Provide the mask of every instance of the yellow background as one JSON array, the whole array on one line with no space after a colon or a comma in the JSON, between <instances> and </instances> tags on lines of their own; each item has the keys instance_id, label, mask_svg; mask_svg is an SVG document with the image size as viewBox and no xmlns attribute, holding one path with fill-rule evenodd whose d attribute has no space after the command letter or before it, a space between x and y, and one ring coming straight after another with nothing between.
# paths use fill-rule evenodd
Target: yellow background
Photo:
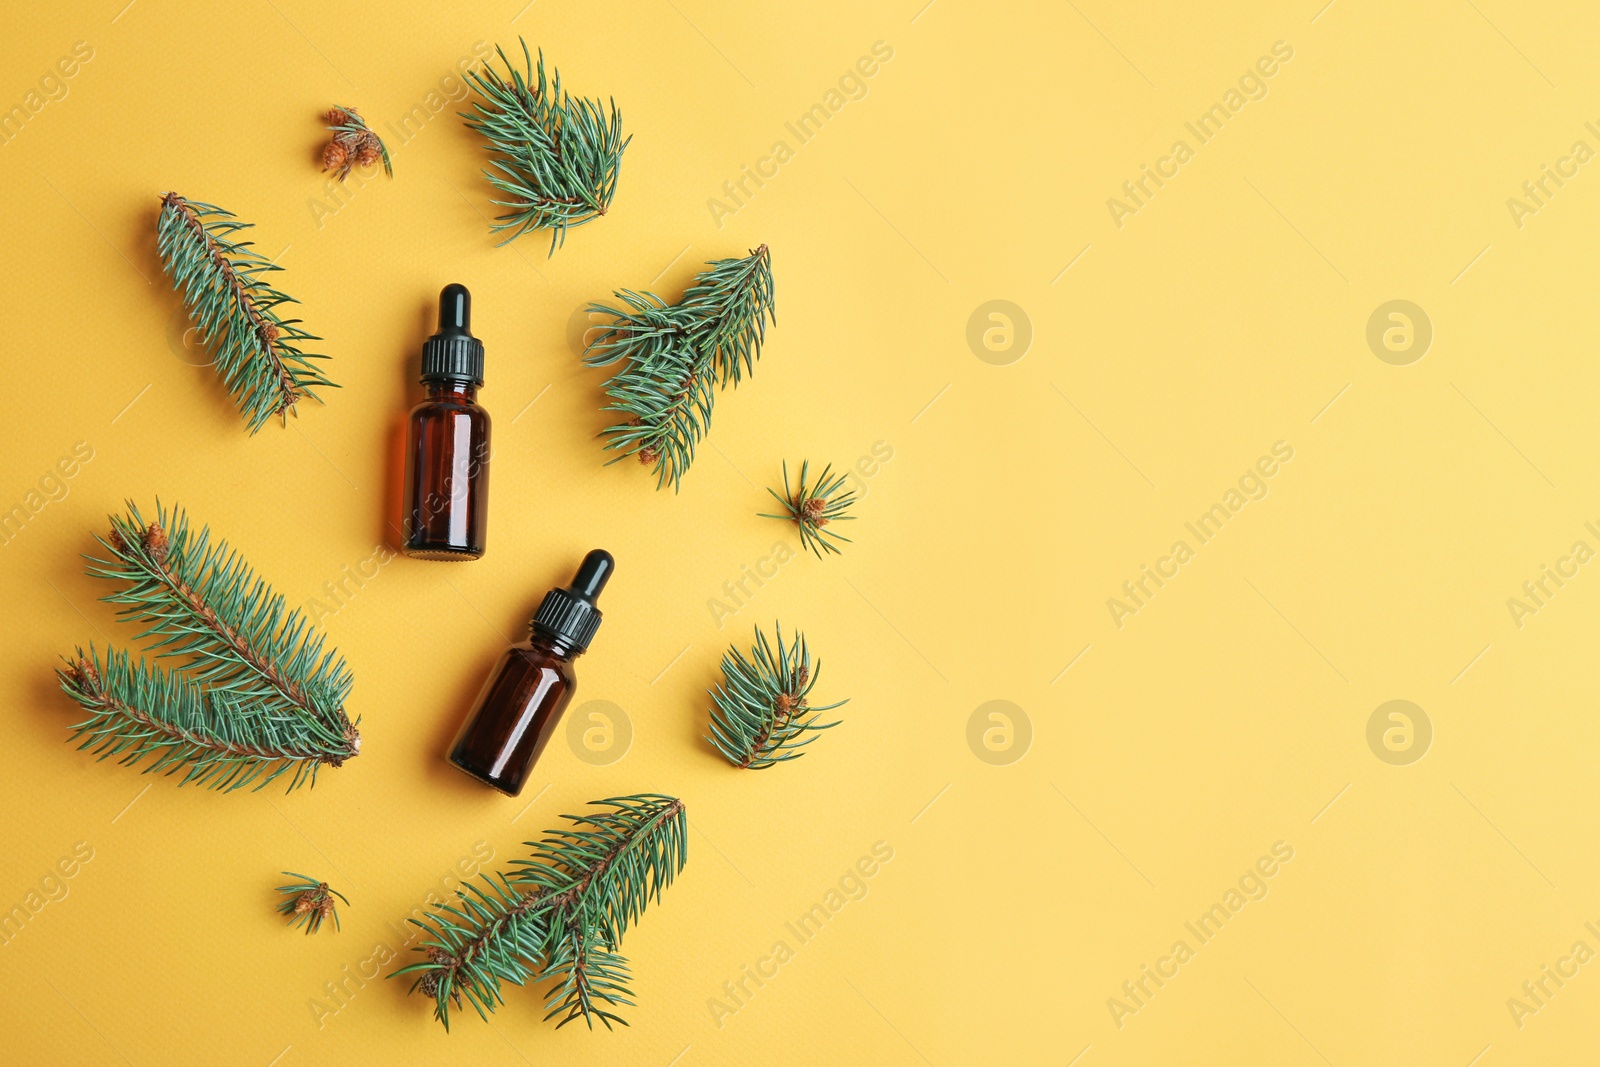
<instances>
[{"instance_id":1,"label":"yellow background","mask_svg":"<svg viewBox=\"0 0 1600 1067\"><path fill-rule=\"evenodd\" d=\"M1506 603L1600 521L1593 296L1600 163L1590 162L1518 226L1506 204L1600 120L1592 6L1468 0L1200 5L712 2L432 4L112 1L8 9L0 105L19 103L82 40L94 54L2 149L6 411L0 422L0 509L20 505L79 440L95 455L0 551L6 693L0 910L22 904L79 841L94 855L0 952L0 1027L13 1063L562 1063L1517 1064L1578 1063L1595 1048L1600 965L1591 961L1519 1026L1506 1003L1600 921L1599 735L1592 699L1600 564L1588 563L1519 628ZM50 671L76 643L132 644L78 558L124 498L181 504L231 542L296 605L372 555L384 536L393 430L415 397L416 358L441 284L472 288L496 433L488 557L467 566L392 560L323 624L354 670L364 752L305 792L216 795L98 763L63 743L73 711ZM403 917L477 850L497 865L590 799L648 789L685 797L692 827L688 868L626 940L639 1004L618 1034L544 1025L536 991L514 989L490 1026L467 1014L447 1036L399 982L365 979ZM660 493L636 465L602 466L600 372L582 369L568 341L574 310L620 286L680 293L701 262L772 246L780 315L753 381L726 395L682 494ZM543 49L575 92L616 97L632 136L613 209L549 259L541 236L495 248L478 143L446 106L405 141L391 129L482 43L514 45L519 32ZM170 188L251 220L343 388L253 438L194 350L152 248L157 197ZM587 763L557 737L521 799L499 797L446 767L441 753L487 668L543 595L594 545L620 561L577 698L614 701L632 722L632 748L610 765ZM824 665L818 697L850 697L842 725L791 767L735 773L699 740L720 652L776 618L805 630ZM853 465L884 441L894 454L870 477L843 557L792 559L720 628L708 603L789 535L759 513L782 458ZM1295 452L1254 500L1119 629L1106 605L1279 440ZM1107 1005L1280 840L1295 857L1138 1011L1117 1021ZM894 58L722 226L707 206L880 40ZM315 161L324 107L359 106L393 148L396 175L331 195ZM303 938L272 912L282 869L323 875L351 898L342 933ZM1424 308L1435 338L1420 362L1390 366L1366 345L1367 317L1393 298ZM1435 736L1420 762L1390 766L1367 747L1368 716L1394 698L1423 707ZM967 345L968 318L993 298L1024 309L1034 337L1022 359L991 366ZM999 698L1024 710L1032 747L1008 766L981 761L966 740L973 710ZM880 840L894 855L807 945L785 931ZM1207 145L1185 130L1281 40L1294 54ZM1195 156L1120 228L1106 202L1181 137ZM709 1004L783 938L795 956L729 1016Z\"/></svg>"}]
</instances>

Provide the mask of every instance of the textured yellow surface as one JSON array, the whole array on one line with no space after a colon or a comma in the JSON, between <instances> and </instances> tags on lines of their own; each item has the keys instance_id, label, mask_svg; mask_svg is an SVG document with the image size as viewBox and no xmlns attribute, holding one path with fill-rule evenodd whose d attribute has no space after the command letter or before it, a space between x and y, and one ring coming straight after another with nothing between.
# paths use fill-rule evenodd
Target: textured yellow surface
<instances>
[{"instance_id":1,"label":"textured yellow surface","mask_svg":"<svg viewBox=\"0 0 1600 1067\"><path fill-rule=\"evenodd\" d=\"M11 6L0 36L4 198L0 309L9 397L0 427L0 602L4 603L0 997L7 1062L301 1064L406 1062L1044 1064L1559 1064L1592 1056L1600 991L1600 826L1592 665L1600 598L1593 261L1600 204L1593 8L1480 0L1189 5L901 3L382 4L109 2ZM296 605L313 601L354 671L364 753L307 792L213 795L92 761L64 743L73 708L52 684L53 661L78 643L131 642L78 560L119 502L161 497L227 536ZM690 865L627 939L638 1003L621 1033L549 1028L532 989L446 1035L387 972L406 952L406 914L595 797L645 790L682 795L691 815ZM704 260L772 246L780 316L754 380L727 395L682 494L658 493L638 467L601 465L599 374L577 363L574 311L618 286L679 292ZM579 93L616 96L633 138L612 212L547 259L541 237L494 248L479 145L454 116L458 66L523 33ZM152 247L157 195L171 188L250 219L344 388L252 439L193 348ZM383 543L393 440L441 284L473 289L496 430L488 556L465 566L389 559ZM499 797L448 768L441 753L483 674L538 601L594 545L620 561L575 705L608 700L621 754L554 742L521 799ZM850 696L843 724L796 764L759 775L732 771L699 740L720 651L774 618L805 629L824 664L819 697ZM857 466L864 497L842 558L792 556L784 526L758 516L783 458ZM393 148L396 176L331 188L315 166L320 110L335 102L361 107ZM342 933L289 933L271 908L282 869L321 874L350 896Z\"/></svg>"}]
</instances>

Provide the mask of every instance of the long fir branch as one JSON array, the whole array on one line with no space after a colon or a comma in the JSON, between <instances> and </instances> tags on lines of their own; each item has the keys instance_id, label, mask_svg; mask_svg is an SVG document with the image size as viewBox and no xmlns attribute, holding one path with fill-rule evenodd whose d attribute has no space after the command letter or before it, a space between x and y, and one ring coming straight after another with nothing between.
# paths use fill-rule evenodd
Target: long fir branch
<instances>
[{"instance_id":1,"label":"long fir branch","mask_svg":"<svg viewBox=\"0 0 1600 1067\"><path fill-rule=\"evenodd\" d=\"M546 997L547 1019L562 1016L558 1026L580 1018L589 1026L627 1024L615 1009L631 1004L626 963L616 950L624 933L671 883L686 861L687 827L684 802L671 796L643 794L594 802L588 814L564 816L573 826L549 832L544 840L528 843L534 851L530 859L513 861L512 868L464 885L454 901L439 904L426 920L411 920L426 933L419 949L426 959L395 971L390 977L414 973L412 989L434 998L434 1014L448 1030L451 1009L467 1001L484 1019L503 1002L502 986L550 980Z\"/></svg>"},{"instance_id":2,"label":"long fir branch","mask_svg":"<svg viewBox=\"0 0 1600 1067\"><path fill-rule=\"evenodd\" d=\"M80 750L92 750L101 760L117 756L122 765L133 766L149 758L142 773L183 774L180 782L228 792L253 785L259 789L288 774L290 789L313 782L321 765L338 766L351 754L344 745L329 745L293 719L276 718L259 709L219 702L183 675L131 660L126 653L108 649L103 657L92 648L85 654L82 649L57 675L61 688L81 706L87 717L73 726L73 740L81 739Z\"/></svg>"},{"instance_id":3,"label":"long fir branch","mask_svg":"<svg viewBox=\"0 0 1600 1067\"><path fill-rule=\"evenodd\" d=\"M132 660L109 649L104 659L80 656L59 674L63 688L90 716L74 729L103 755L123 754L128 764L153 754L157 760L146 770L190 769L183 780L231 790L254 781L260 787L292 771L288 788L314 783L318 766L337 766L360 752L360 732L343 707L354 680L343 660L298 610L294 610L224 541L213 541L208 528L193 529L183 510L158 507L155 520L149 523L131 501L126 514L111 517L111 533L99 540L104 556L89 556L88 574L116 583L118 589L103 598L141 628L139 636L159 659L176 660L182 673Z\"/></svg>"},{"instance_id":4,"label":"long fir branch","mask_svg":"<svg viewBox=\"0 0 1600 1067\"><path fill-rule=\"evenodd\" d=\"M283 318L279 309L296 301L266 283L265 275L283 269L253 250L252 242L235 240L236 235L252 227L218 206L187 200L172 191L164 194L157 225L157 246L167 272L210 349L218 375L240 409L252 434L274 416L285 418L302 398L317 399L316 387L336 387L312 361L327 359L324 355L302 352L298 344L319 339L302 329L299 319Z\"/></svg>"},{"instance_id":5,"label":"long fir branch","mask_svg":"<svg viewBox=\"0 0 1600 1067\"><path fill-rule=\"evenodd\" d=\"M550 255L563 244L568 230L604 216L616 192L622 156L631 138L622 136L620 112L612 100L608 109L597 99L573 97L562 89L559 71L547 78L542 50L535 67L526 42L519 38L525 61L520 71L500 47L496 50L507 72L503 75L491 65L464 75L478 95L471 113L461 113L468 127L485 137L492 164L483 172L493 187L507 198L492 201L505 210L491 226L491 232L507 234L502 245L532 230L551 229Z\"/></svg>"},{"instance_id":6,"label":"long fir branch","mask_svg":"<svg viewBox=\"0 0 1600 1067\"><path fill-rule=\"evenodd\" d=\"M153 638L151 648L163 656L188 658L196 667L195 681L240 703L281 704L333 738L352 738L355 731L342 706L353 683L348 667L299 609L292 610L225 540L214 541L207 526L194 531L183 509L166 510L158 502L155 522L147 524L135 503L129 501L127 515L111 516L111 534L100 541L107 558L89 557L88 574L118 583L122 587L102 599L119 606L122 617L144 626L140 639Z\"/></svg>"},{"instance_id":7,"label":"long fir branch","mask_svg":"<svg viewBox=\"0 0 1600 1067\"><path fill-rule=\"evenodd\" d=\"M690 342L697 352L701 352L716 371L721 384L738 386L743 375L752 373L764 341L767 319L775 325L775 295L768 248L763 243L747 257L721 260L708 264L710 269L698 275L681 302L695 313L690 330Z\"/></svg>"},{"instance_id":8,"label":"long fir branch","mask_svg":"<svg viewBox=\"0 0 1600 1067\"><path fill-rule=\"evenodd\" d=\"M708 433L717 387L736 386L754 367L764 341L767 322L775 322L774 287L768 248L763 244L746 256L710 262L675 305L650 292L617 291L618 308L595 302L587 311L612 318L585 350L584 361L593 367L623 364L604 386L611 401L601 409L617 413L621 420L602 431L606 450L620 452L610 463L633 455L656 473L658 489L671 484L676 492L694 459L697 444Z\"/></svg>"},{"instance_id":9,"label":"long fir branch","mask_svg":"<svg viewBox=\"0 0 1600 1067\"><path fill-rule=\"evenodd\" d=\"M737 647L730 647L722 661L724 679L711 694L713 702L707 739L733 766L743 769L764 769L800 757L821 731L837 726L840 722L818 722L820 713L841 707L847 700L813 707L809 698L820 672L820 662L813 665L804 636L797 633L791 643L786 646L779 626L775 628L776 638L771 642L758 626L755 631L755 643L748 658Z\"/></svg>"}]
</instances>

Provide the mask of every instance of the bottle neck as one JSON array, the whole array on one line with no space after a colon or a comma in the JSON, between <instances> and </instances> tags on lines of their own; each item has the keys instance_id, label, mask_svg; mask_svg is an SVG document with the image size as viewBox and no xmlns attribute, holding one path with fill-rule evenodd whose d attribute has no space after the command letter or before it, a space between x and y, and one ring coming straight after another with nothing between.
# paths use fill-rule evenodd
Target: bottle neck
<instances>
[{"instance_id":1,"label":"bottle neck","mask_svg":"<svg viewBox=\"0 0 1600 1067\"><path fill-rule=\"evenodd\" d=\"M540 629L530 627L530 643L531 647L545 651L558 658L569 659L581 654L581 650L572 643Z\"/></svg>"},{"instance_id":2,"label":"bottle neck","mask_svg":"<svg viewBox=\"0 0 1600 1067\"><path fill-rule=\"evenodd\" d=\"M469 403L475 403L478 387L469 382L458 379L423 380L428 399L453 400Z\"/></svg>"}]
</instances>

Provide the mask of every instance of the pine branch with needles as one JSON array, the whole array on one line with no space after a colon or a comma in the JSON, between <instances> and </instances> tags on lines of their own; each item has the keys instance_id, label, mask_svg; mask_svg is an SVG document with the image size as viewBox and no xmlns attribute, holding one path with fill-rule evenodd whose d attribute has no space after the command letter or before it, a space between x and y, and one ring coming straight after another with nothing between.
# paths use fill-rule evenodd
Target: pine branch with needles
<instances>
[{"instance_id":1,"label":"pine branch with needles","mask_svg":"<svg viewBox=\"0 0 1600 1067\"><path fill-rule=\"evenodd\" d=\"M793 521L798 531L802 547L809 548L819 559L826 553L838 554L842 550L833 542L850 543L851 539L825 527L834 522L854 520L849 510L856 500L854 491L842 491L847 483L847 475L832 475L830 464L824 468L815 483L808 485L809 463L803 460L797 485L792 489L785 460L783 466L784 491L782 495L770 487L768 491L784 508L781 514L763 513L759 516Z\"/></svg>"},{"instance_id":2,"label":"pine branch with needles","mask_svg":"<svg viewBox=\"0 0 1600 1067\"><path fill-rule=\"evenodd\" d=\"M208 527L195 531L181 508L169 512L158 504L155 521L148 523L130 501L126 515L112 516L109 536L98 540L106 555L89 557L89 575L115 583L118 589L104 598L126 620L143 628L139 634L156 660L176 661L171 668L114 649L78 651L57 674L61 687L87 716L72 728L81 748L130 766L144 762L143 773L182 774L181 783L228 791L288 778L288 790L313 783L321 766L337 767L360 752L360 733L343 708L354 680L343 660L298 610L288 610L285 602L224 540L213 541Z\"/></svg>"},{"instance_id":3,"label":"pine branch with needles","mask_svg":"<svg viewBox=\"0 0 1600 1067\"><path fill-rule=\"evenodd\" d=\"M608 451L621 452L610 463L632 455L656 473L658 490L670 483L676 492L694 459L696 446L709 430L717 388L736 386L753 371L763 345L767 323L775 323L774 285L768 248L763 244L747 256L710 262L675 304L651 292L617 291L618 307L595 303L587 311L611 318L586 348L583 361L591 367L622 366L604 385L610 401L602 410L615 412L622 420L602 431Z\"/></svg>"},{"instance_id":4,"label":"pine branch with needles","mask_svg":"<svg viewBox=\"0 0 1600 1067\"><path fill-rule=\"evenodd\" d=\"M549 981L544 997L545 1019L560 1017L558 1027L579 1019L589 1026L627 1024L618 1011L632 1004L627 963L618 951L623 935L674 880L686 861L687 825L684 801L656 793L597 800L586 814L563 816L572 826L551 831L539 842L530 842L531 858L513 861L512 869L485 875L460 887L454 900L438 905L425 920L410 920L424 932L419 948L425 959L394 971L390 976L415 975L411 989L433 999L435 1016L448 1030L452 1011L468 1003L484 1020L503 1003L502 986Z\"/></svg>"},{"instance_id":5,"label":"pine branch with needles","mask_svg":"<svg viewBox=\"0 0 1600 1067\"><path fill-rule=\"evenodd\" d=\"M337 932L340 927L334 896L348 905L348 899L324 882L293 872L284 871L284 875L299 880L290 884L277 887L277 891L287 898L279 903L278 912L288 917L290 927L303 927L307 935L317 933L325 919L332 919Z\"/></svg>"},{"instance_id":6,"label":"pine branch with needles","mask_svg":"<svg viewBox=\"0 0 1600 1067\"><path fill-rule=\"evenodd\" d=\"M252 435L274 415L285 421L301 399L317 399L316 388L337 386L314 363L329 357L300 350L301 343L320 339L302 329L301 320L281 314L295 300L268 284L265 277L282 269L238 237L252 226L219 207L186 199L173 192L164 194L157 224L157 245L164 267L210 351L217 374L237 404Z\"/></svg>"},{"instance_id":7,"label":"pine branch with needles","mask_svg":"<svg viewBox=\"0 0 1600 1067\"><path fill-rule=\"evenodd\" d=\"M608 109L600 100L572 96L562 89L559 71L547 77L541 49L536 70L526 42L519 38L525 61L520 70L500 47L496 48L506 74L487 64L480 70L466 72L465 78L478 95L470 113L461 113L468 127L484 137L492 160L484 175L502 198L492 202L505 210L490 227L493 233L506 232L502 245L533 230L551 230L550 256L563 244L568 230L604 216L616 192L622 156L631 138L622 136L620 113L612 100Z\"/></svg>"},{"instance_id":8,"label":"pine branch with needles","mask_svg":"<svg viewBox=\"0 0 1600 1067\"><path fill-rule=\"evenodd\" d=\"M840 725L839 721L818 722L819 714L841 707L847 700L813 707L809 697L819 675L820 661L813 667L804 635L796 633L792 642L785 645L780 627L775 627L776 638L771 642L758 626L755 631L755 643L748 658L734 646L722 657L723 680L711 694L713 702L707 739L733 766L743 769L763 769L800 757L821 731Z\"/></svg>"}]
</instances>

